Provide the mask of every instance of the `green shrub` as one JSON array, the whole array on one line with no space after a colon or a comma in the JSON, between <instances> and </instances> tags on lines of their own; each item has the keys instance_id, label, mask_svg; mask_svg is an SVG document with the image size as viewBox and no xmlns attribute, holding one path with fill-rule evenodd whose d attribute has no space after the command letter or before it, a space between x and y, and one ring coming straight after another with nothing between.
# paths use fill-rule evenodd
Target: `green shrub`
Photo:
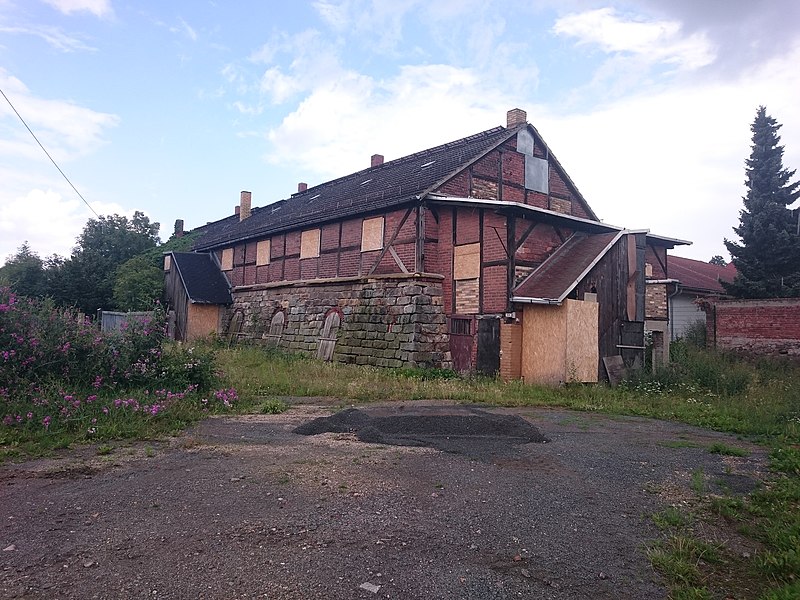
<instances>
[{"instance_id":1,"label":"green shrub","mask_svg":"<svg viewBox=\"0 0 800 600\"><path fill-rule=\"evenodd\" d=\"M239 398L234 389L211 390L219 385L212 351L204 347L168 345L164 351L164 313L157 309L153 317L132 322L117 332L103 333L74 310L57 308L51 301L17 297L7 289L0 289L0 444L17 444L32 440L49 447L82 439L104 439L142 435L154 430L174 430L205 413L229 410Z\"/></svg>"}]
</instances>

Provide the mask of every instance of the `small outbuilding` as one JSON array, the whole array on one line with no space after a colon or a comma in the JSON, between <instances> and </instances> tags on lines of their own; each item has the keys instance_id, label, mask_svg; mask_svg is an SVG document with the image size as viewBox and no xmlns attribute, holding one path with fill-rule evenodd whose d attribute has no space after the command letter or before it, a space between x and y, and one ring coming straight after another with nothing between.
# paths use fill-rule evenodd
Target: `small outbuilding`
<instances>
[{"instance_id":1,"label":"small outbuilding","mask_svg":"<svg viewBox=\"0 0 800 600\"><path fill-rule=\"evenodd\" d=\"M170 252L164 256L165 286L167 305L170 313L169 332L172 339L183 341L195 340L218 332L224 310L232 301L229 284L213 254L185 252Z\"/></svg>"}]
</instances>

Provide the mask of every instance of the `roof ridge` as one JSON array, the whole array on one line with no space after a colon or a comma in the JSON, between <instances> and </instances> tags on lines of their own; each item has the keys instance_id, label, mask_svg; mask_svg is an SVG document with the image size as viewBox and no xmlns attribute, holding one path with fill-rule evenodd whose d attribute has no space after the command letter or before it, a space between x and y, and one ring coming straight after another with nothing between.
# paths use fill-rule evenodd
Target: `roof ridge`
<instances>
[{"instance_id":1,"label":"roof ridge","mask_svg":"<svg viewBox=\"0 0 800 600\"><path fill-rule=\"evenodd\" d=\"M394 166L426 156L485 138L507 129L501 126L496 127L422 150L384 162L379 165L373 166L329 180L308 188L304 192L295 193L290 196L292 199L304 196L315 190L329 185L335 183L342 182L360 175L377 171L389 166Z\"/></svg>"}]
</instances>

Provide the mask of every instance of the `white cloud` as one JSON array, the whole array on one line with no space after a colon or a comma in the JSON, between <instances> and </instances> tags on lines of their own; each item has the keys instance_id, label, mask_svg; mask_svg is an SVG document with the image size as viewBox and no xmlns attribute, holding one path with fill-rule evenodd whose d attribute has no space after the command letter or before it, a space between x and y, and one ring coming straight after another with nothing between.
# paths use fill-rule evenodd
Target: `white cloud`
<instances>
[{"instance_id":1,"label":"white cloud","mask_svg":"<svg viewBox=\"0 0 800 600\"><path fill-rule=\"evenodd\" d=\"M714 50L704 33L695 33L683 37L680 23L676 21L650 21L639 18L625 18L618 16L613 8L601 8L601 9L571 14L557 20L553 28L556 34L577 38L579 44L590 44L599 46L606 53L620 53L631 54L641 57L651 63L664 63L674 65L681 69L694 70L712 63L715 58Z\"/></svg>"},{"instance_id":2,"label":"white cloud","mask_svg":"<svg viewBox=\"0 0 800 600\"><path fill-rule=\"evenodd\" d=\"M741 74L739 80L726 82L714 81L639 94L582 114L564 115L553 109L538 115L529 113L529 119L536 123L556 154L599 216L608 222L629 227L646 227L657 233L695 241L693 246L678 250L679 254L707 260L715 254L725 254L723 238L733 238L744 193L744 161L750 152L750 125L759 104L765 104L770 114L783 124L784 165L791 169L800 167L800 111L792 90L800 89L800 76L795 67L800 57L800 46L792 54Z\"/></svg>"},{"instance_id":3,"label":"white cloud","mask_svg":"<svg viewBox=\"0 0 800 600\"><path fill-rule=\"evenodd\" d=\"M381 153L389 160L458 138L502 123L502 115L498 113L497 106L511 106L512 102L502 92L480 89L479 80L474 72L445 65L403 67L396 76L385 80L378 80L351 72L326 85L314 89L301 104L267 135L272 147L267 159L272 163L306 171L310 184L315 176L318 182L368 167L371 154Z\"/></svg>"},{"instance_id":4,"label":"white cloud","mask_svg":"<svg viewBox=\"0 0 800 600\"><path fill-rule=\"evenodd\" d=\"M260 86L261 92L270 95L274 104L281 104L305 87L301 78L285 75L279 67L273 67L266 70L261 79Z\"/></svg>"},{"instance_id":5,"label":"white cloud","mask_svg":"<svg viewBox=\"0 0 800 600\"><path fill-rule=\"evenodd\" d=\"M0 98L0 180L4 183L0 189L0 260L14 252L21 242L27 239L33 249L43 256L53 253L67 254L86 221L92 214L63 179L4 100ZM69 163L90 154L105 143L105 133L120 120L115 115L98 112L66 101L39 98L21 81L0 68L0 86L54 159L69 176ZM84 195L91 196L82 181L71 178ZM115 205L97 205L94 210L121 210Z\"/></svg>"},{"instance_id":6,"label":"white cloud","mask_svg":"<svg viewBox=\"0 0 800 600\"><path fill-rule=\"evenodd\" d=\"M27 240L31 248L44 258L54 253L62 255L68 254L87 219L93 215L79 199L67 199L54 190L32 189L24 195L3 201L0 205L0 239L9 241L0 242L0 260L4 261L17 250L19 244L14 245L10 240Z\"/></svg>"},{"instance_id":7,"label":"white cloud","mask_svg":"<svg viewBox=\"0 0 800 600\"><path fill-rule=\"evenodd\" d=\"M54 48L62 52L85 51L95 51L96 49L88 45L78 38L65 33L60 29L56 27L40 25L34 26L0 26L0 32L13 34L26 35L31 35L40 38Z\"/></svg>"},{"instance_id":8,"label":"white cloud","mask_svg":"<svg viewBox=\"0 0 800 600\"><path fill-rule=\"evenodd\" d=\"M100 18L110 17L114 14L110 0L42 0L47 4L55 8L65 14L69 15L75 12L88 12Z\"/></svg>"},{"instance_id":9,"label":"white cloud","mask_svg":"<svg viewBox=\"0 0 800 600\"><path fill-rule=\"evenodd\" d=\"M196 30L189 25L183 18L178 18L179 26L171 27L169 29L171 33L182 33L192 41L197 41L198 37Z\"/></svg>"},{"instance_id":10,"label":"white cloud","mask_svg":"<svg viewBox=\"0 0 800 600\"><path fill-rule=\"evenodd\" d=\"M20 80L0 68L0 85L15 108L54 158L58 161L77 157L92 151L104 143L103 136L106 130L117 125L120 120L116 115L94 111L67 101L43 99L35 96ZM40 150L9 105L3 100L0 106L0 126L6 133L0 146L0 156L34 158L34 155L42 156Z\"/></svg>"}]
</instances>

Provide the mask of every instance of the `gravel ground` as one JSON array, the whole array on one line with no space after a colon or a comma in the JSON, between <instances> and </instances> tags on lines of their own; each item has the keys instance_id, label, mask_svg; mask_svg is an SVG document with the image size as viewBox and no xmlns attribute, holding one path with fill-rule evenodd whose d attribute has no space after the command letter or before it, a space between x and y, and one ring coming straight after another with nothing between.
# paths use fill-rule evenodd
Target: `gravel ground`
<instances>
[{"instance_id":1,"label":"gravel ground","mask_svg":"<svg viewBox=\"0 0 800 600\"><path fill-rule=\"evenodd\" d=\"M701 469L709 485L746 493L754 487L766 464L765 450L732 437L674 423L545 409L480 409L433 402L368 406L334 421L351 425L323 434L324 421L309 422L333 413L333 406L317 398L319 405L297 404L285 414L208 419L178 438L158 443L120 445L108 456L98 456L96 447L82 447L54 458L0 466L0 597L7 598L268 598L272 599L431 598L497 599L666 598L666 589L646 558L645 549L658 535L650 515L691 498L691 473ZM700 447L718 441L752 450L748 458L720 456ZM368 436L382 444L361 442L365 422ZM301 435L292 431L304 424L314 430Z\"/></svg>"}]
</instances>

